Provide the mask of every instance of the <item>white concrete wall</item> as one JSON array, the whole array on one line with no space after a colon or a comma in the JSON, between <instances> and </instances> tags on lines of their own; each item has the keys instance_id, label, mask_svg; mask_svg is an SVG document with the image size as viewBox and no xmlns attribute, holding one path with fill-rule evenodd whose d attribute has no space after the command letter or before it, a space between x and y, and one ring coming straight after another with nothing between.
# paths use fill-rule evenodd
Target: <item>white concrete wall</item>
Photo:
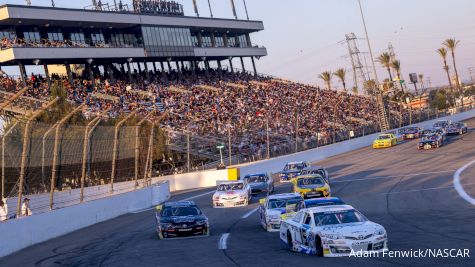
<instances>
[{"instance_id":1,"label":"white concrete wall","mask_svg":"<svg viewBox=\"0 0 475 267\"><path fill-rule=\"evenodd\" d=\"M217 185L221 181L228 180L228 170L209 170L205 171L173 175L166 176L155 178L151 182L162 181L168 181L170 184L170 192L192 189L197 188L212 187Z\"/></svg>"},{"instance_id":2,"label":"white concrete wall","mask_svg":"<svg viewBox=\"0 0 475 267\"><path fill-rule=\"evenodd\" d=\"M169 183L163 182L140 190L104 198L69 207L15 220L11 220L0 224L0 258L27 247L74 231L94 224L114 218L127 213L137 211L166 201L170 198Z\"/></svg>"}]
</instances>

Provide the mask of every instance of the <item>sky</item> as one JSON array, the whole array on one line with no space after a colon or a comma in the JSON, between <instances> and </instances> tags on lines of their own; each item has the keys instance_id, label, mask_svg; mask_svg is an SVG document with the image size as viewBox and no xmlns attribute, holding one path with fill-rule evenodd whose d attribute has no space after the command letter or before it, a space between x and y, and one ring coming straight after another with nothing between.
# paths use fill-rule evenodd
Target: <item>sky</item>
<instances>
[{"instance_id":1,"label":"sky","mask_svg":"<svg viewBox=\"0 0 475 267\"><path fill-rule=\"evenodd\" d=\"M368 52L357 0L246 0L250 19L264 21L265 30L251 35L252 42L266 47L269 55L257 61L258 72L305 83L324 85L317 75L324 71L334 71L340 67L348 70L347 84L353 85L351 64L344 35L352 32L362 39L358 41L361 52ZM444 85L448 83L446 75L442 67L442 60L434 51L442 46L442 42L448 38L455 38L461 41L456 53L457 67L462 80L471 80L469 69L475 67L475 18L475 0L361 0L365 14L371 43L375 57L388 49L388 44L392 43L397 57L401 62L403 76L408 80L408 73L420 73L431 80L431 86ZM215 17L232 18L232 12L229 0L210 0ZM91 4L91 0L55 0L56 6L82 8ZM201 17L209 17L208 0L197 0ZM185 15L194 16L192 0L177 0L185 6ZM245 19L243 0L235 0L239 19ZM380 79L388 78L388 73L376 62ZM34 5L50 5L51 0L31 0ZM0 3L25 4L25 0L7 0ZM335 79L334 86L341 87L340 83ZM112 4L114 0L102 0L108 2ZM370 54L366 53L367 58L369 63Z\"/></svg>"}]
</instances>

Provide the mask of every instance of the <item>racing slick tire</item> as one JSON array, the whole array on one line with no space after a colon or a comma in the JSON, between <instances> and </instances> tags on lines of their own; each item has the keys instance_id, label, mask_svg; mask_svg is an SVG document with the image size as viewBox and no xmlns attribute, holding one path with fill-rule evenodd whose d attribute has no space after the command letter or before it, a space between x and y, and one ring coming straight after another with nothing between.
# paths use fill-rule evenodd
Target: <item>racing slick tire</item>
<instances>
[{"instance_id":1,"label":"racing slick tire","mask_svg":"<svg viewBox=\"0 0 475 267\"><path fill-rule=\"evenodd\" d=\"M316 236L315 241L315 252L317 257L323 257L324 255L323 251L323 247L321 239L319 236Z\"/></svg>"}]
</instances>

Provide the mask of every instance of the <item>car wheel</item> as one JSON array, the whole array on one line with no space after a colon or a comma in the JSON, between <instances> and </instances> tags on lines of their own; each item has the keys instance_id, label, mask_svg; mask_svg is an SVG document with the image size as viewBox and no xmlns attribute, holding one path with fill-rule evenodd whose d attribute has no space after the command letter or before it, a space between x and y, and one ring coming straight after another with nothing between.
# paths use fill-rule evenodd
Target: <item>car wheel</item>
<instances>
[{"instance_id":1,"label":"car wheel","mask_svg":"<svg viewBox=\"0 0 475 267\"><path fill-rule=\"evenodd\" d=\"M287 243L289 250L294 251L294 247L291 234L290 231L287 231Z\"/></svg>"},{"instance_id":2,"label":"car wheel","mask_svg":"<svg viewBox=\"0 0 475 267\"><path fill-rule=\"evenodd\" d=\"M324 253L323 252L323 247L322 242L319 236L318 235L315 239L315 247L316 255L319 257L323 257Z\"/></svg>"}]
</instances>

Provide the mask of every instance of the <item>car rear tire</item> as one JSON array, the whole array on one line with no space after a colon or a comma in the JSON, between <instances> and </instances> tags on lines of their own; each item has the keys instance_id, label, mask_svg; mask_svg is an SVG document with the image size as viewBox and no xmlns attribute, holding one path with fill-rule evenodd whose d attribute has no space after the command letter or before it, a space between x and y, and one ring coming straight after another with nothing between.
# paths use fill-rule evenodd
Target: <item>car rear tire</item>
<instances>
[{"instance_id":1,"label":"car rear tire","mask_svg":"<svg viewBox=\"0 0 475 267\"><path fill-rule=\"evenodd\" d=\"M316 236L315 241L315 246L316 256L321 257L323 257L324 253L323 252L323 247L322 242L319 236Z\"/></svg>"}]
</instances>

